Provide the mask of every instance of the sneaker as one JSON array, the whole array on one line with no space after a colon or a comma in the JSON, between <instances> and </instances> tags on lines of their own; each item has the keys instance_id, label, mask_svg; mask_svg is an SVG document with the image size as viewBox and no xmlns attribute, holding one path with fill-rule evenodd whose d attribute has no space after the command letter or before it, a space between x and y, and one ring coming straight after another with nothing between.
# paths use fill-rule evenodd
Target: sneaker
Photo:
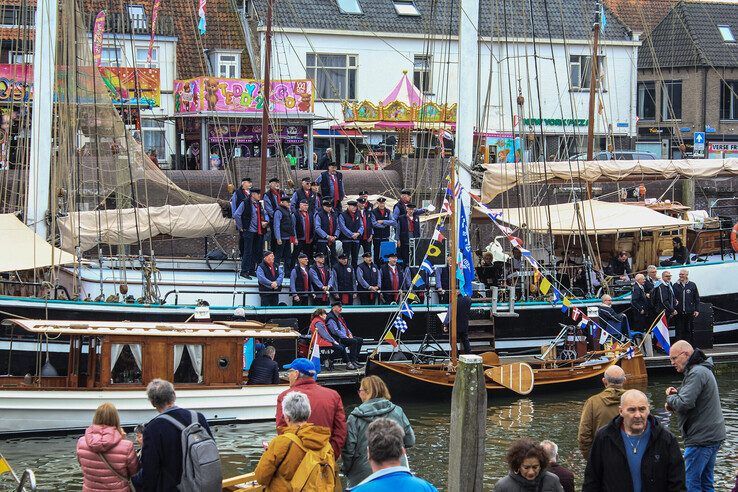
<instances>
[{"instance_id":1,"label":"sneaker","mask_svg":"<svg viewBox=\"0 0 738 492\"><path fill-rule=\"evenodd\" d=\"M349 370L354 370L358 369L358 367L352 363L350 361L347 365L346 363L346 369Z\"/></svg>"}]
</instances>

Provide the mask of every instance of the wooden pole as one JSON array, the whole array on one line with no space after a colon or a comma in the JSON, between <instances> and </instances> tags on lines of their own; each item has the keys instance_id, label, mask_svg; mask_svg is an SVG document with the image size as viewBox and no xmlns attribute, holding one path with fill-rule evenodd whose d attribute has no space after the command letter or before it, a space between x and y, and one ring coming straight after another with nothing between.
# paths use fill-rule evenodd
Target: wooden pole
<instances>
[{"instance_id":1,"label":"wooden pole","mask_svg":"<svg viewBox=\"0 0 738 492\"><path fill-rule=\"evenodd\" d=\"M485 448L487 396L483 371L482 358L476 355L460 355L452 394L449 457L448 484L447 491L452 492L463 492L482 491L483 487Z\"/></svg>"},{"instance_id":2,"label":"wooden pole","mask_svg":"<svg viewBox=\"0 0 738 492\"><path fill-rule=\"evenodd\" d=\"M600 29L600 11L598 6L598 11L595 17L595 22L593 28L593 50L591 60L591 76L590 81L589 104L588 136L587 151L587 161L592 161L594 157L594 133L596 94L598 75L598 49ZM588 180L587 185L587 195L588 199L592 199L592 184Z\"/></svg>"},{"instance_id":3,"label":"wooden pole","mask_svg":"<svg viewBox=\"0 0 738 492\"><path fill-rule=\"evenodd\" d=\"M457 245L457 202L456 198L451 196L449 202L451 213L449 219L449 249L451 257L451 264L448 265L449 271L449 331L451 351L451 365L456 366L458 354L457 343L457 325L456 321L457 305L457 281L455 273L458 246ZM450 158L450 187L455 193L456 181L456 157Z\"/></svg>"},{"instance_id":4,"label":"wooden pole","mask_svg":"<svg viewBox=\"0 0 738 492\"><path fill-rule=\"evenodd\" d=\"M270 79L271 51L272 25L272 14L273 0L267 0L266 32L265 37L264 62L264 73L262 89L263 98L261 148L261 166L260 187L263 194L266 194L267 151L269 132L269 119Z\"/></svg>"}]
</instances>

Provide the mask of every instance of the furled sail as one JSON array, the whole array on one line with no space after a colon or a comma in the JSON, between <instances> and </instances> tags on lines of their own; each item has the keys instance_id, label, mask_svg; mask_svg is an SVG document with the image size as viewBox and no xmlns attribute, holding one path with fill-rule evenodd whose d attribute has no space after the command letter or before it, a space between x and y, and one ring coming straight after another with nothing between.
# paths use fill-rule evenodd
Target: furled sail
<instances>
[{"instance_id":1,"label":"furled sail","mask_svg":"<svg viewBox=\"0 0 738 492\"><path fill-rule=\"evenodd\" d=\"M75 257L70 254L52 246L22 222L13 214L0 214L0 232L3 238L0 248L0 272L34 269L65 264L71 264L75 262Z\"/></svg>"}]
</instances>

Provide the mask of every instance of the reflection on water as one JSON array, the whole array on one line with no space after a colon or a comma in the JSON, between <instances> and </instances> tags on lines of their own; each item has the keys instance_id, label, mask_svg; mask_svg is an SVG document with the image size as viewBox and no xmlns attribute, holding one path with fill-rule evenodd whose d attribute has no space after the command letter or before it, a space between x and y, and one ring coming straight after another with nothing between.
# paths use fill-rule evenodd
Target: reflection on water
<instances>
[{"instance_id":1,"label":"reflection on water","mask_svg":"<svg viewBox=\"0 0 738 492\"><path fill-rule=\"evenodd\" d=\"M507 472L503 457L510 442L518 438L550 439L559 444L561 463L574 471L580 484L583 476L585 463L578 450L576 436L582 403L595 391L583 390L556 394L533 395L521 399L493 397L489 405L487 421L487 451L485 473L485 490L490 489L497 480ZM43 490L81 490L81 474L75 456L76 436L59 436L47 438L29 438L0 441L0 450L16 469L32 467ZM432 482L441 490L446 489L449 431L449 402L417 402L399 401L410 419L416 433L417 445L408 451L411 467L421 476ZM275 434L274 423L266 423L215 426L215 434L221 452L226 477L252 471L262 453L261 442L272 438ZM738 460L738 368L719 367L718 373L723 409L728 429L728 438L718 456L716 471L717 490L731 489ZM679 435L675 420L663 408L665 397L663 391L667 386L678 385L680 378L676 375L652 378L646 390L653 402L653 414ZM359 402L352 390L344 395L345 404L350 408ZM0 491L9 482L0 480Z\"/></svg>"}]
</instances>

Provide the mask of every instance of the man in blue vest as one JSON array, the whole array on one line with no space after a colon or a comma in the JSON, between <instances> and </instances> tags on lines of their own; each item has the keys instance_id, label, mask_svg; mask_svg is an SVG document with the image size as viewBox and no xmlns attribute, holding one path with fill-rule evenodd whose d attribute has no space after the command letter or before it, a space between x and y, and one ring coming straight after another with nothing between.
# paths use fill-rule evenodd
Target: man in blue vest
<instances>
[{"instance_id":1,"label":"man in blue vest","mask_svg":"<svg viewBox=\"0 0 738 492\"><path fill-rule=\"evenodd\" d=\"M234 214L234 218L236 226L243 238L244 251L241 258L241 277L249 279L255 274L257 259L262 256L264 244L264 237L269 223L262 206L260 202L260 189L253 187L250 191L250 199L242 202Z\"/></svg>"},{"instance_id":2,"label":"man in blue vest","mask_svg":"<svg viewBox=\"0 0 738 492\"><path fill-rule=\"evenodd\" d=\"M407 211L407 206L410 202L412 193L412 190L408 189L403 189L400 193L400 199L395 205L393 209L392 216L393 220L397 221L400 217L406 215Z\"/></svg>"},{"instance_id":3,"label":"man in blue vest","mask_svg":"<svg viewBox=\"0 0 738 492\"><path fill-rule=\"evenodd\" d=\"M406 207L406 214L401 216L397 219L398 223L398 239L399 255L405 268L413 263L410 257L410 243L420 237L420 222L419 217L427 211L425 208L417 209L413 203L408 203Z\"/></svg>"},{"instance_id":4,"label":"man in blue vest","mask_svg":"<svg viewBox=\"0 0 738 492\"><path fill-rule=\"evenodd\" d=\"M373 242L374 262L378 268L381 264L381 244L390 240L394 229L397 224L390 212L386 207L386 198L380 196L377 200L377 205L372 211L370 215L372 223L373 237Z\"/></svg>"},{"instance_id":5,"label":"man in blue vest","mask_svg":"<svg viewBox=\"0 0 738 492\"><path fill-rule=\"evenodd\" d=\"M336 214L333 210L331 199L324 199L322 203L322 210L317 211L314 217L315 226L317 251L325 254L328 259L329 266L336 261L336 243L339 233L338 222L338 218Z\"/></svg>"},{"instance_id":6,"label":"man in blue vest","mask_svg":"<svg viewBox=\"0 0 738 492\"><path fill-rule=\"evenodd\" d=\"M309 296L311 291L310 282L310 275L308 265L308 255L304 253L300 253L297 257L297 262L290 275L290 293L293 306L307 306L309 303Z\"/></svg>"},{"instance_id":7,"label":"man in blue vest","mask_svg":"<svg viewBox=\"0 0 738 492\"><path fill-rule=\"evenodd\" d=\"M348 262L348 256L343 253L338 256L338 262L334 265L332 274L333 284L334 296L344 304L352 304L353 298L356 297L356 286L355 271Z\"/></svg>"},{"instance_id":8,"label":"man in blue vest","mask_svg":"<svg viewBox=\"0 0 738 492\"><path fill-rule=\"evenodd\" d=\"M329 300L329 295L334 284L333 275L332 271L327 268L325 264L325 253L319 252L314 255L315 263L310 267L309 272L313 296L318 304L326 304Z\"/></svg>"},{"instance_id":9,"label":"man in blue vest","mask_svg":"<svg viewBox=\"0 0 738 492\"><path fill-rule=\"evenodd\" d=\"M296 212L299 208L299 203L304 200L309 204L309 200L313 194L310 186L311 180L308 176L301 179L301 187L295 191L290 201L290 206L292 213Z\"/></svg>"},{"instance_id":10,"label":"man in blue vest","mask_svg":"<svg viewBox=\"0 0 738 492\"><path fill-rule=\"evenodd\" d=\"M307 200L303 200L298 204L298 209L293 215L293 219L295 226L295 236L297 243L294 248L292 258L292 265L299 254L304 253L310 258L313 256L313 247L315 239L315 231L314 216L308 210L309 206Z\"/></svg>"},{"instance_id":11,"label":"man in blue vest","mask_svg":"<svg viewBox=\"0 0 738 492\"><path fill-rule=\"evenodd\" d=\"M316 180L317 183L320 184L321 192L323 199L330 199L332 207L339 212L342 210L341 202L345 197L342 173L337 171L337 167L335 162L328 163L328 170L320 174Z\"/></svg>"},{"instance_id":12,"label":"man in blue vest","mask_svg":"<svg viewBox=\"0 0 738 492\"><path fill-rule=\"evenodd\" d=\"M262 306L276 306L279 302L279 295L284 277L284 272L283 268L275 264L275 257L273 252L269 251L265 251L263 260L256 270L256 275L258 280L261 303Z\"/></svg>"},{"instance_id":13,"label":"man in blue vest","mask_svg":"<svg viewBox=\"0 0 738 492\"><path fill-rule=\"evenodd\" d=\"M283 195L281 188L280 179L274 177L269 180L269 189L264 193L263 200L264 209L271 225L273 223L274 213L278 209L282 195ZM272 232L269 236L269 246L273 252L276 248L276 240L272 230Z\"/></svg>"},{"instance_id":14,"label":"man in blue vest","mask_svg":"<svg viewBox=\"0 0 738 492\"><path fill-rule=\"evenodd\" d=\"M361 219L357 211L357 202L353 200L347 201L347 210L343 212L339 215L338 220L340 235L343 251L346 255L350 257L351 265L355 270L358 261L359 239L364 231Z\"/></svg>"},{"instance_id":15,"label":"man in blue vest","mask_svg":"<svg viewBox=\"0 0 738 492\"><path fill-rule=\"evenodd\" d=\"M363 343L363 339L359 337L354 337L349 329L345 320L342 315L342 304L339 300L332 303L331 311L327 315L327 327L332 336L343 346L347 348L350 364L359 369L362 365L359 363L358 358Z\"/></svg>"},{"instance_id":16,"label":"man in blue vest","mask_svg":"<svg viewBox=\"0 0 738 492\"><path fill-rule=\"evenodd\" d=\"M365 204L365 209L370 213L374 206L369 199L369 195L368 191L364 190L363 190L359 192L358 196L357 201L363 199Z\"/></svg>"},{"instance_id":17,"label":"man in blue vest","mask_svg":"<svg viewBox=\"0 0 738 492\"><path fill-rule=\"evenodd\" d=\"M379 297L380 289L380 277L379 270L372 260L372 253L366 252L362 254L363 262L357 266L356 273L358 296L359 300L362 305L371 305L376 304Z\"/></svg>"},{"instance_id":18,"label":"man in blue vest","mask_svg":"<svg viewBox=\"0 0 738 492\"><path fill-rule=\"evenodd\" d=\"M231 216L234 217L237 209L241 204L250 197L250 189L252 185L251 178L246 177L241 180L240 187L236 189L232 195L230 202L231 208ZM244 248L242 235L239 233L239 252L241 256L243 256Z\"/></svg>"},{"instance_id":19,"label":"man in blue vest","mask_svg":"<svg viewBox=\"0 0 738 492\"><path fill-rule=\"evenodd\" d=\"M673 286L674 296L676 301L676 340L687 340L690 344L694 344L694 320L699 314L700 298L697 286L694 282L690 281L688 277L689 273L688 269L680 269L678 276L678 281Z\"/></svg>"},{"instance_id":20,"label":"man in blue vest","mask_svg":"<svg viewBox=\"0 0 738 492\"><path fill-rule=\"evenodd\" d=\"M382 287L382 300L384 304L400 303L403 291L407 291L407 279L403 268L397 262L397 253L392 253L388 255L388 263L382 266L380 272L380 284Z\"/></svg>"},{"instance_id":21,"label":"man in blue vest","mask_svg":"<svg viewBox=\"0 0 738 492\"><path fill-rule=\"evenodd\" d=\"M372 248L372 237L373 231L371 217L371 210L368 206L369 204L366 198L357 198L357 209L364 233L359 237L359 246L363 253L371 252Z\"/></svg>"},{"instance_id":22,"label":"man in blue vest","mask_svg":"<svg viewBox=\"0 0 738 492\"><path fill-rule=\"evenodd\" d=\"M278 265L285 265L286 271L290 271L292 267L292 244L297 241L295 239L296 235L294 219L289 207L290 198L285 195L281 197L280 205L274 213L272 228L275 240L275 260Z\"/></svg>"}]
</instances>

